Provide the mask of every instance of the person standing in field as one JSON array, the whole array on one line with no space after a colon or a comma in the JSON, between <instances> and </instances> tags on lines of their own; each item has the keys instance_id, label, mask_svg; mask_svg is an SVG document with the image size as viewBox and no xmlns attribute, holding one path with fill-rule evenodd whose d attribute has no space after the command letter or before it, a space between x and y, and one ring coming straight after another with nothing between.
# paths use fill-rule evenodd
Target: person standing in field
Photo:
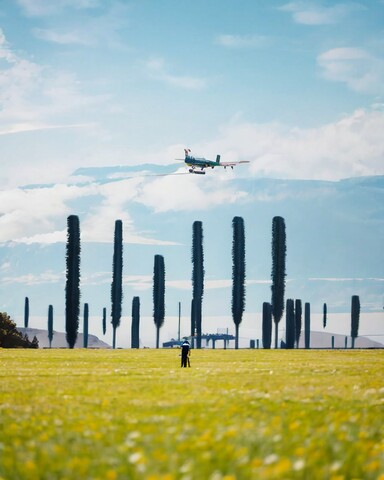
<instances>
[{"instance_id":1,"label":"person standing in field","mask_svg":"<svg viewBox=\"0 0 384 480\"><path fill-rule=\"evenodd\" d=\"M181 346L181 367L187 367L187 362L189 367L190 367L190 362L189 358L190 354L190 345L188 341L186 339Z\"/></svg>"}]
</instances>

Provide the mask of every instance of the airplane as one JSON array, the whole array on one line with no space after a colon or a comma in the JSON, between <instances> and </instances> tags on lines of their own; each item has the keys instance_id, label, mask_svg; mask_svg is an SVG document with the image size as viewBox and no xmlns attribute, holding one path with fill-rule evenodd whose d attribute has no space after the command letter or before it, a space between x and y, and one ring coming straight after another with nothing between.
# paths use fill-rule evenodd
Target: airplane
<instances>
[{"instance_id":1,"label":"airplane","mask_svg":"<svg viewBox=\"0 0 384 480\"><path fill-rule=\"evenodd\" d=\"M240 164L249 163L249 161L229 162L221 162L221 157L219 154L216 156L216 160L209 160L202 157L195 157L191 155L191 150L184 147L185 157L184 162L189 168L189 173L202 174L206 173L205 168L223 167L226 168L230 166L232 170L234 166Z\"/></svg>"}]
</instances>

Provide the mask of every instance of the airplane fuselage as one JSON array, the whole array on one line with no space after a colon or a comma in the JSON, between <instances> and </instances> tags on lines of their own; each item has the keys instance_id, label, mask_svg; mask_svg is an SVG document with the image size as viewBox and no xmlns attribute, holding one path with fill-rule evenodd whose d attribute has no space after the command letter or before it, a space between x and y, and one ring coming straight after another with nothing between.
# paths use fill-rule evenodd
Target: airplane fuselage
<instances>
[{"instance_id":1,"label":"airplane fuselage","mask_svg":"<svg viewBox=\"0 0 384 480\"><path fill-rule=\"evenodd\" d=\"M185 163L189 166L193 168L199 167L202 168L213 168L216 166L220 166L219 162L206 159L205 158L195 157L189 155L185 157Z\"/></svg>"}]
</instances>

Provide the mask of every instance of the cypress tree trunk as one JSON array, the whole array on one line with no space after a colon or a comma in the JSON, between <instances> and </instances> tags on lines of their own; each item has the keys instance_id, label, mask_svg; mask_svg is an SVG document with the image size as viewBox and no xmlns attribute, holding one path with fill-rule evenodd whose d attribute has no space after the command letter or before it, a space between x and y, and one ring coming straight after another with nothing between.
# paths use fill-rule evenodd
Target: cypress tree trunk
<instances>
[{"instance_id":1,"label":"cypress tree trunk","mask_svg":"<svg viewBox=\"0 0 384 480\"><path fill-rule=\"evenodd\" d=\"M294 300L292 299L287 299L286 306L286 348L288 349L292 349L294 348L295 340L295 319L294 304Z\"/></svg>"},{"instance_id":2,"label":"cypress tree trunk","mask_svg":"<svg viewBox=\"0 0 384 480\"><path fill-rule=\"evenodd\" d=\"M103 310L102 325L103 335L107 334L106 333L106 323L107 325L106 318L106 309L104 306Z\"/></svg>"},{"instance_id":3,"label":"cypress tree trunk","mask_svg":"<svg viewBox=\"0 0 384 480\"><path fill-rule=\"evenodd\" d=\"M122 287L123 252L123 245L122 220L116 220L115 223L114 244L113 263L113 275L111 289L111 301L112 305L111 312L113 331L113 348L116 349L116 330L120 324L122 309L122 300L123 296Z\"/></svg>"},{"instance_id":4,"label":"cypress tree trunk","mask_svg":"<svg viewBox=\"0 0 384 480\"><path fill-rule=\"evenodd\" d=\"M300 299L296 299L295 302L295 334L296 348L299 348L299 343L301 334L302 324L302 303Z\"/></svg>"},{"instance_id":5,"label":"cypress tree trunk","mask_svg":"<svg viewBox=\"0 0 384 480\"><path fill-rule=\"evenodd\" d=\"M49 348L51 348L51 344L53 339L53 306L51 305L49 305L48 312L48 334L49 344Z\"/></svg>"},{"instance_id":6,"label":"cypress tree trunk","mask_svg":"<svg viewBox=\"0 0 384 480\"><path fill-rule=\"evenodd\" d=\"M266 349L270 349L271 347L272 335L272 312L270 303L264 301L263 305L262 328L262 336L263 348Z\"/></svg>"},{"instance_id":7,"label":"cypress tree trunk","mask_svg":"<svg viewBox=\"0 0 384 480\"><path fill-rule=\"evenodd\" d=\"M195 346L195 341L196 327L195 308L195 302L193 298L191 301L191 348L194 348Z\"/></svg>"},{"instance_id":8,"label":"cypress tree trunk","mask_svg":"<svg viewBox=\"0 0 384 480\"><path fill-rule=\"evenodd\" d=\"M232 257L233 262L232 275L233 286L232 289L232 317L236 328L235 345L235 349L238 349L239 343L239 326L242 321L242 317L245 306L245 240L244 221L242 217L234 217L232 222L233 232Z\"/></svg>"},{"instance_id":9,"label":"cypress tree trunk","mask_svg":"<svg viewBox=\"0 0 384 480\"><path fill-rule=\"evenodd\" d=\"M66 257L66 337L69 348L74 348L77 338L79 325L80 303L80 230L79 217L72 215L67 218L67 234Z\"/></svg>"},{"instance_id":10,"label":"cypress tree trunk","mask_svg":"<svg viewBox=\"0 0 384 480\"><path fill-rule=\"evenodd\" d=\"M275 326L275 348L278 349L278 324L282 317L284 309L285 282L286 272L286 239L285 222L282 217L274 217L272 223L272 271L271 276L272 280L272 284L271 288L272 292L272 298L271 300L272 310Z\"/></svg>"},{"instance_id":11,"label":"cypress tree trunk","mask_svg":"<svg viewBox=\"0 0 384 480\"><path fill-rule=\"evenodd\" d=\"M24 327L27 328L28 328L29 322L29 298L27 297L25 297L24 315Z\"/></svg>"},{"instance_id":12,"label":"cypress tree trunk","mask_svg":"<svg viewBox=\"0 0 384 480\"><path fill-rule=\"evenodd\" d=\"M88 303L85 303L84 306L84 315L83 334L83 346L84 348L88 348L88 336L89 316L89 308Z\"/></svg>"},{"instance_id":13,"label":"cypress tree trunk","mask_svg":"<svg viewBox=\"0 0 384 480\"><path fill-rule=\"evenodd\" d=\"M360 303L359 296L355 295L353 295L351 301L351 331L352 343L351 348L355 348L355 340L358 336L359 323L360 311Z\"/></svg>"},{"instance_id":14,"label":"cypress tree trunk","mask_svg":"<svg viewBox=\"0 0 384 480\"><path fill-rule=\"evenodd\" d=\"M193 295L194 305L193 309L194 313L194 326L196 330L196 347L201 348L202 317L202 301L204 289L204 271L203 264L204 260L203 247L203 238L202 221L195 221L193 224L192 253L192 260L193 268L192 275Z\"/></svg>"},{"instance_id":15,"label":"cypress tree trunk","mask_svg":"<svg viewBox=\"0 0 384 480\"><path fill-rule=\"evenodd\" d=\"M327 306L325 302L323 305L323 328L326 328L327 322Z\"/></svg>"},{"instance_id":16,"label":"cypress tree trunk","mask_svg":"<svg viewBox=\"0 0 384 480\"><path fill-rule=\"evenodd\" d=\"M310 349L310 303L305 303L305 347L306 349Z\"/></svg>"},{"instance_id":17,"label":"cypress tree trunk","mask_svg":"<svg viewBox=\"0 0 384 480\"><path fill-rule=\"evenodd\" d=\"M165 271L164 260L163 256L159 255L155 255L154 260L153 292L154 314L154 322L156 326L156 348L159 348L160 329L164 322L165 312Z\"/></svg>"},{"instance_id":18,"label":"cypress tree trunk","mask_svg":"<svg viewBox=\"0 0 384 480\"><path fill-rule=\"evenodd\" d=\"M135 296L134 298L133 296L132 307L132 314L131 337L131 348L139 348L139 335L140 313L140 301L139 297Z\"/></svg>"}]
</instances>

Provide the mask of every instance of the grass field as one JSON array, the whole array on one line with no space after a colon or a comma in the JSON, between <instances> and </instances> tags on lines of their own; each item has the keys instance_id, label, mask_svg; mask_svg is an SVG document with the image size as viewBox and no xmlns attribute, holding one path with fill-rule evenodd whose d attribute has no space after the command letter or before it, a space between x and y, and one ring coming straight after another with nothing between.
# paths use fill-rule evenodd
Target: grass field
<instances>
[{"instance_id":1,"label":"grass field","mask_svg":"<svg viewBox=\"0 0 384 480\"><path fill-rule=\"evenodd\" d=\"M178 350L0 350L0 479L12 479L165 479L227 479L384 479L384 356L382 351L316 351L208 350L192 351L191 369L180 369Z\"/></svg>"}]
</instances>

